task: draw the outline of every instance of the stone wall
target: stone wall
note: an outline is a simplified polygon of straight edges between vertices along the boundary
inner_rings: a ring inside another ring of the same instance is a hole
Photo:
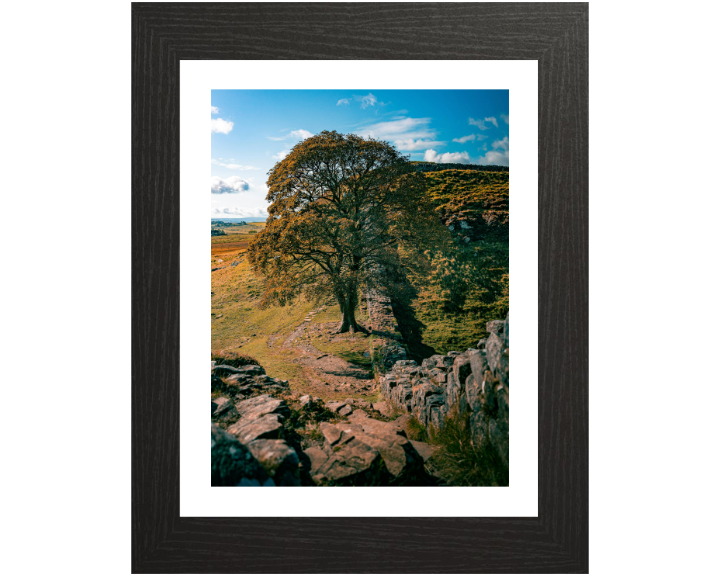
[[[382,339],[378,352],[382,359],[385,369],[391,368],[396,362],[406,360],[407,355],[397,321],[393,313],[391,298],[374,290],[370,290],[365,293],[364,298],[370,323],[369,328],[372,334],[378,336]]]
[[[488,323],[489,339],[480,340],[477,347],[464,352],[452,351],[444,355],[435,355],[424,360],[419,367],[415,361],[405,359],[395,362],[391,370],[380,379],[381,390],[386,399],[396,407],[410,413],[427,428],[442,429],[449,414],[455,412],[462,414],[469,412],[473,441],[478,446],[487,440],[493,445],[507,464],[509,456],[509,314],[505,321],[497,320]]]

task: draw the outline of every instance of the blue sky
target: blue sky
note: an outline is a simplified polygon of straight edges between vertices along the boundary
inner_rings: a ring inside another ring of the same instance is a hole
[[[211,114],[212,151],[211,168],[211,217],[266,217],[267,172],[300,141],[325,129],[388,140],[412,160],[509,165],[509,92],[504,90],[213,90]]]

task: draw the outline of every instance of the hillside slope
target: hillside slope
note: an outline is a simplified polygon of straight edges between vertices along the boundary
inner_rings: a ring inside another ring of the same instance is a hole
[[[428,194],[436,208],[439,217],[448,230],[448,238],[435,249],[426,252],[423,272],[410,278],[411,289],[406,297],[410,300],[409,307],[399,296],[394,303],[403,330],[414,324],[415,337],[405,336],[411,347],[410,354],[414,357],[427,356],[428,346],[441,354],[451,350],[463,350],[476,344],[478,335],[486,335],[485,325],[489,320],[507,315],[509,305],[509,172],[450,169],[425,173],[428,183]],[[420,330],[422,334],[422,347],[417,345]],[[417,327],[417,321],[423,324],[424,328]]]

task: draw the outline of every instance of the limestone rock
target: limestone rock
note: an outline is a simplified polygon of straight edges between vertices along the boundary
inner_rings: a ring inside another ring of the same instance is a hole
[[[448,374],[444,371],[438,368],[433,368],[428,373],[431,380],[435,383],[439,385],[447,383],[447,378]]]
[[[487,368],[486,352],[482,351],[478,351],[477,353],[471,354],[469,356],[471,367],[471,369],[477,383],[481,383],[483,378],[484,373]]]
[[[300,486],[300,482],[298,473],[299,463],[299,459],[296,451],[283,440],[276,440],[262,439],[253,441],[248,444],[248,448],[255,458],[259,462],[274,481],[277,486]]]
[[[446,418],[452,412],[471,413],[476,436],[488,440],[490,427],[494,430],[498,441],[493,440],[500,450],[505,450],[509,409],[509,313],[505,320],[495,320],[487,323],[489,338],[479,340],[477,348],[468,348],[465,352],[451,351],[444,355],[436,354],[423,360],[420,366],[409,360],[395,362],[392,369],[380,378],[379,387],[390,408],[405,410],[426,427],[440,429],[444,427]]]
[[[268,394],[259,396],[242,401],[236,404],[236,408],[238,412],[243,420],[250,420],[255,419],[267,414],[277,414],[284,417],[289,411],[286,403],[282,400],[274,398]]]
[[[505,323],[503,320],[495,320],[487,323],[486,330],[491,334],[495,334],[499,336],[503,334]]]
[[[337,412],[339,414],[343,416],[349,416],[353,411],[352,407],[346,404],[346,405],[340,408]]]
[[[473,411],[480,408],[480,399],[482,382],[477,381],[474,374],[470,374],[467,378],[465,384],[465,396],[467,404],[471,411]]]
[[[258,486],[273,485],[266,471],[255,458],[247,447],[242,444],[233,436],[224,431],[217,425],[213,423],[211,434],[212,439],[211,448],[211,486],[233,486],[253,484]]]
[[[227,384],[238,385],[242,385],[252,381],[251,375],[240,373],[234,373],[227,376],[225,380]]]
[[[391,422],[396,425],[399,429],[403,431],[402,433],[404,434],[407,427],[408,423],[412,418],[412,416],[409,412],[401,415],[397,418]]]
[[[249,419],[242,418],[237,422],[228,428],[227,431],[237,437],[242,443],[248,443],[257,439],[278,439],[282,425],[277,414],[267,414],[260,417]]]
[[[464,383],[466,378],[471,372],[471,363],[469,358],[469,354],[466,352],[456,357],[454,361],[453,368],[453,373],[457,382],[460,383]]]
[[[378,465],[381,459],[379,452],[367,444],[357,439],[353,440],[334,449],[327,460],[318,468],[317,473],[312,477],[328,480],[335,483],[344,483],[351,482],[353,478],[370,471],[374,466]]]
[[[328,402],[327,404],[327,408],[333,412],[338,413],[342,408],[346,406],[346,402],[341,402],[338,401],[334,402]]]
[[[337,443],[340,439],[342,435],[341,430],[336,426],[330,423],[326,422],[321,422],[319,425],[320,432],[322,433],[328,445],[332,446]]]
[[[353,411],[353,412],[348,418],[349,421],[355,421],[356,419],[369,417],[367,412],[361,409],[358,409]]]
[[[385,434],[377,433],[371,434],[356,433],[355,438],[378,451],[388,471],[395,477],[414,472],[418,472],[422,467],[423,459],[417,452],[409,440],[403,436],[396,434]]]
[[[405,437],[406,433],[398,421],[384,422],[371,418],[367,417],[365,418],[358,418],[351,421],[355,425],[359,426],[362,432],[368,434],[376,436],[393,435],[400,435]]]
[[[239,415],[232,402],[228,398],[220,397],[211,401],[212,411],[211,417],[216,420],[223,421],[231,420]]]
[[[310,447],[303,450],[308,459],[310,464],[310,474],[313,476],[317,475],[319,469],[329,458],[329,454],[317,447]]]
[[[492,371],[497,370],[500,366],[501,359],[503,351],[503,340],[494,332],[488,339],[485,347],[487,360],[489,366]]]
[[[265,373],[264,369],[260,366],[254,365],[243,366],[238,368],[228,365],[216,365],[213,369],[212,373],[216,376],[230,376],[234,374],[237,374],[249,376],[253,376],[260,375]]]
[[[377,402],[372,404],[372,408],[377,411],[381,414],[386,417],[390,417],[393,411],[387,402],[381,401],[383,402]]]
[[[353,399],[349,398],[345,399],[346,403],[354,407],[369,409],[372,408],[372,403],[366,400],[362,399]]]
[[[413,440],[410,440],[410,442],[413,446],[417,452],[423,459],[425,461],[429,460],[437,450],[437,447],[431,445],[427,443]]]

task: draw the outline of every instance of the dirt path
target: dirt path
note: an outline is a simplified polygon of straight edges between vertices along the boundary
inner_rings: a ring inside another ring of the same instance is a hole
[[[321,307],[310,312],[301,324],[282,342],[279,333],[268,338],[268,346],[275,348],[283,348],[293,353],[291,361],[301,366],[305,377],[309,385],[307,392],[325,398],[344,396],[370,395],[373,391],[376,384],[370,371],[363,367],[326,352],[321,351],[310,342],[311,337],[323,339],[328,342],[337,342],[348,336],[336,334],[337,322],[321,324],[312,324],[313,317],[325,308]]]

